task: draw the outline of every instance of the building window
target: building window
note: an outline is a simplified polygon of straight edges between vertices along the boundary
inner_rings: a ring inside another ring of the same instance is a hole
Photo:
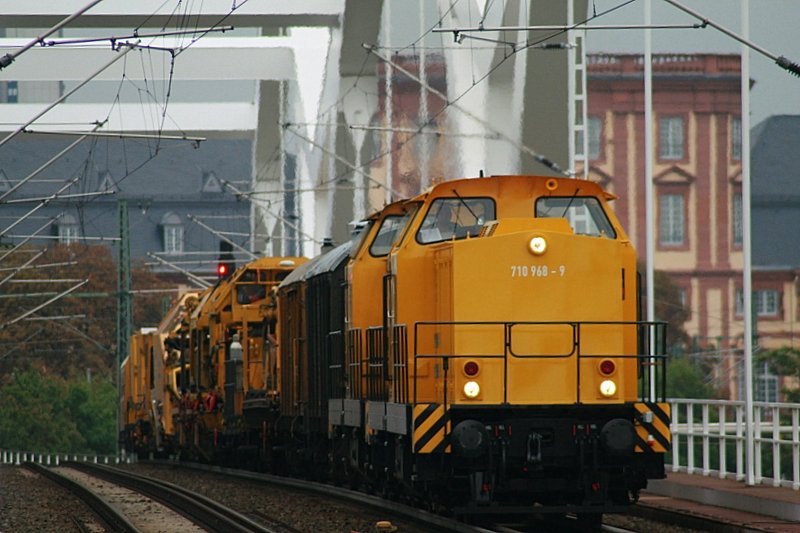
[[[682,117],[666,117],[659,120],[659,155],[661,159],[666,159],[679,160],[684,158],[684,121]]]
[[[765,363],[762,368],[757,370],[755,377],[756,383],[755,382],[754,397],[755,401],[776,402],[779,400],[779,377],[771,373],[767,365]]]
[[[601,143],[603,122],[600,117],[593,116],[588,118],[587,138],[588,144],[588,159],[596,159],[600,158],[601,152]]]
[[[681,194],[662,194],[659,198],[659,244],[667,246],[678,246],[684,244],[684,196]]]
[[[163,238],[164,252],[168,254],[182,254],[184,247],[184,229],[179,217],[173,213],[167,213],[162,219]]]
[[[753,291],[753,299],[752,303],[757,317],[776,317],[779,313],[779,306],[780,296],[779,291],[772,289],[762,290]],[[736,314],[742,317],[744,308],[743,297],[743,291],[740,287],[736,292]]]
[[[753,372],[754,388],[753,386],[754,400],[761,402],[778,402],[780,389],[778,376],[770,372],[769,366],[765,363],[762,365],[754,365]],[[739,399],[744,398],[745,394],[745,389],[744,368],[740,364],[738,373]]]
[[[682,287],[677,288],[678,298],[679,303],[683,309],[688,309],[688,302],[687,289]]]
[[[79,226],[74,216],[67,214],[62,214],[57,223],[57,229],[58,241],[59,243],[68,245],[77,242],[79,239]]]
[[[741,246],[743,241],[743,217],[742,196],[741,192],[736,192],[733,196],[732,210],[733,232],[733,241],[734,245]]]
[[[742,138],[742,125],[740,117],[733,117],[732,121],[731,142],[731,155],[733,160],[741,160]]]
[[[6,103],[17,103],[19,98],[19,89],[17,81],[9,81],[6,85]]]

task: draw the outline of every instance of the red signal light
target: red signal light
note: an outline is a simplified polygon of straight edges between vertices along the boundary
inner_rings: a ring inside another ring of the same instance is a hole
[[[229,273],[228,265],[224,263],[220,263],[217,267],[217,276],[221,278],[227,276]]]
[[[464,364],[464,372],[467,376],[472,377],[477,374],[479,370],[479,366],[477,362],[473,361],[469,361]]]

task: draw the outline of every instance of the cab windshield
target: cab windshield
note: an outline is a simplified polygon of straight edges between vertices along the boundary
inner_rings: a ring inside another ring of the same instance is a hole
[[[421,244],[427,244],[454,239],[460,239],[469,236],[474,237],[479,235],[482,227],[488,221],[495,220],[495,204],[491,198],[472,198],[456,197],[454,198],[439,198],[433,201],[421,225],[416,237],[417,241]]]
[[[535,216],[539,218],[565,218],[570,224],[574,233],[578,235],[599,236],[616,239],[616,233],[597,197],[542,197],[537,199],[535,207]]]

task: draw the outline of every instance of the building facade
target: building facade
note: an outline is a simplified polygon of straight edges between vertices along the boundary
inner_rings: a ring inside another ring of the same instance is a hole
[[[655,229],[655,268],[666,271],[680,290],[682,303],[690,314],[684,328],[693,340],[689,352],[709,360],[715,371],[713,384],[732,398],[740,397],[743,356],[743,230],[740,59],[738,55],[698,54],[656,54],[653,61],[653,170]],[[643,260],[646,247],[645,163],[643,57],[639,55],[593,55],[588,58],[589,138],[590,179],[600,182],[619,197],[615,208]],[[765,253],[768,249],[753,246],[753,308],[758,350],[793,345],[798,318],[796,268],[800,263]],[[787,170],[782,164],[767,171],[754,163],[763,147],[758,145],[758,127],[754,130],[751,180],[753,184],[753,243],[770,228],[763,220],[770,210],[759,209],[759,195],[780,195],[769,175]],[[779,381],[762,368],[756,369],[756,394],[761,399],[778,400]]]

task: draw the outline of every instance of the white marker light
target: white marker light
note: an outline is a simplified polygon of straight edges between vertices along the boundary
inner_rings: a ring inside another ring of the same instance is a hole
[[[466,397],[473,399],[479,395],[480,391],[480,385],[475,381],[469,381],[464,384],[463,391]]]
[[[613,380],[605,380],[601,382],[599,389],[601,394],[605,397],[610,397],[614,395],[617,390],[617,386]]]

